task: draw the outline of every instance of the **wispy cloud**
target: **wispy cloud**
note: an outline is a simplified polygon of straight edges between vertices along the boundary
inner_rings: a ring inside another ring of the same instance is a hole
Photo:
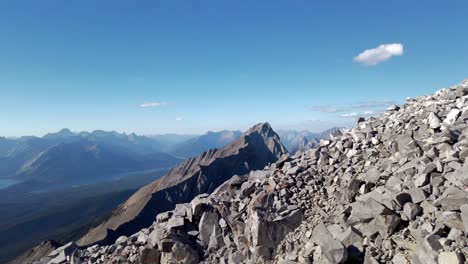
[[[335,113],[339,111],[337,108],[329,106],[323,105],[319,105],[317,106],[313,106],[309,108],[313,111],[315,111],[327,113]]]
[[[288,130],[292,129],[301,130],[308,130],[314,132],[321,132],[327,129],[334,127],[354,127],[354,120],[350,119],[330,120],[332,119],[306,119],[308,120],[303,120],[295,122],[275,124],[272,125],[277,129],[281,129]]]
[[[392,105],[397,104],[395,101],[387,100],[380,100],[382,101],[376,100],[372,100],[370,101],[362,102],[350,105],[350,108],[356,109],[367,108],[385,108]]]
[[[354,56],[354,61],[370,66],[378,64],[388,60],[394,56],[402,56],[404,48],[402,43],[392,43],[390,44],[382,44],[375,48],[365,50],[355,57]]]
[[[358,116],[358,113],[356,112],[352,112],[350,113],[345,113],[340,115],[340,117],[347,118],[353,118]]]
[[[332,113],[353,112],[357,112],[362,110],[360,109],[365,109],[369,111],[383,110],[392,105],[397,104],[397,102],[389,100],[371,100],[367,101],[347,104],[337,105],[318,105],[308,108],[313,111],[327,113]]]
[[[368,111],[358,112],[353,112],[341,114],[340,117],[345,118],[350,118],[363,117],[367,118],[368,117],[376,116],[382,113],[382,111],[378,111],[366,110]]]
[[[140,104],[140,107],[145,108],[151,108],[164,106],[167,104],[164,102],[147,102]]]
[[[178,117],[174,120],[178,121],[182,121],[185,119],[182,117]]]

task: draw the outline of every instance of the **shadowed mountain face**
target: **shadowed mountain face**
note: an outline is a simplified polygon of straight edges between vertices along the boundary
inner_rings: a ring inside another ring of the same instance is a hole
[[[8,148],[5,146],[3,153],[3,155],[0,155],[0,177],[4,178],[16,176],[16,172],[24,163],[33,158],[40,153],[50,147],[54,145],[55,141],[33,137],[24,137],[14,141],[14,144],[9,144]]]
[[[33,180],[37,182],[56,185],[63,184],[67,185],[89,183],[105,180],[113,179],[116,175],[136,171],[140,171],[164,168],[169,168],[177,164],[180,160],[164,153],[154,153],[145,155],[137,153],[132,153],[121,147],[103,144],[97,144],[93,142],[85,140],[80,140],[67,143],[61,143],[49,148],[22,165],[16,172],[16,177],[27,180]]]
[[[50,133],[42,137],[23,137],[16,139],[0,138],[0,178],[19,180],[29,180],[33,178],[38,181],[45,180],[49,182],[63,174],[80,174],[79,179],[91,178],[97,175],[104,178],[112,174],[138,170],[169,168],[175,165],[179,160],[170,156],[173,154],[182,157],[196,156],[209,149],[223,147],[238,138],[241,133],[237,131],[231,131],[209,132],[201,136],[185,135],[162,135],[149,137],[133,134],[121,134],[114,131],[106,131],[98,130],[91,132],[81,132],[75,133],[66,128],[54,133]],[[36,174],[41,175],[36,179]]]
[[[59,243],[53,240],[47,240],[42,242],[42,243],[26,252],[8,264],[22,264],[31,262],[31,260],[37,260],[44,256],[46,256],[54,250],[60,247]]]
[[[15,188],[11,188],[0,191],[0,263],[4,263],[36,245],[42,240],[53,239],[61,243],[65,243],[69,241],[78,239],[85,234],[89,228],[99,223],[119,205],[124,202],[140,188],[164,175],[169,170],[161,170],[127,174],[118,180],[84,185],[62,189],[58,189],[39,192],[24,192]],[[21,257],[17,263],[27,263]]]
[[[2,137],[0,137],[0,157],[4,157],[8,152],[8,151],[14,147],[16,143],[15,140],[10,139]]]
[[[240,138],[223,148],[210,150],[196,157],[188,159],[161,178],[142,188],[124,203],[118,207],[108,219],[98,226],[90,230],[85,236],[80,239],[79,244],[84,245],[113,242],[119,236],[132,234],[141,229],[150,225],[154,220],[157,214],[174,208],[175,204],[187,202],[202,193],[210,193],[221,184],[235,175],[243,175],[252,170],[262,169],[268,164],[274,162],[283,154],[288,152],[279,140],[279,136],[274,132],[268,123],[264,123],[255,126],[243,134]]]
[[[107,149],[114,148],[114,151],[122,151],[141,155],[152,154],[160,151],[158,142],[149,138],[132,134],[128,135],[114,132],[96,131],[91,133],[87,132],[74,133],[67,129],[63,129],[58,132],[48,134],[43,137],[22,137],[15,140],[0,138],[0,178],[14,178],[23,172],[24,168],[41,159],[50,155],[57,155],[61,150],[69,152],[72,154],[63,153],[63,155],[78,155],[77,152],[83,145],[94,145]],[[87,153],[91,153],[90,149]]]
[[[217,148],[221,148],[227,145],[237,139],[243,134],[239,131],[231,131],[223,130],[225,131],[213,132],[208,132],[205,134],[188,140],[182,143],[175,146],[171,153],[178,157],[182,157],[187,158],[196,156],[202,153],[208,149]]]

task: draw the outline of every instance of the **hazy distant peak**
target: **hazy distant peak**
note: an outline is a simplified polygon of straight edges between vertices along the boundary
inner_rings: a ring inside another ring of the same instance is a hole
[[[71,130],[67,128],[64,128],[55,133],[49,133],[44,136],[44,138],[67,138],[76,136],[76,134],[71,131]]]

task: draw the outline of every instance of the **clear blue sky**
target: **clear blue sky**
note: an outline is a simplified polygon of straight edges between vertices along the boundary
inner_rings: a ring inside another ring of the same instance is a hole
[[[401,103],[406,97],[432,93],[437,89],[456,84],[468,76],[468,1],[312,1],[308,0],[258,1],[223,0],[111,1],[36,1],[6,0],[0,2],[0,136],[13,136],[31,134],[39,135],[65,127],[75,130],[89,130],[100,129],[149,134],[173,132],[180,133],[199,133],[207,130],[244,129],[257,122],[268,121],[275,127],[318,130],[332,125],[353,123],[353,116],[380,111],[393,101]],[[391,43],[401,43],[404,48],[404,53],[375,65],[366,65],[352,59],[365,50]]]

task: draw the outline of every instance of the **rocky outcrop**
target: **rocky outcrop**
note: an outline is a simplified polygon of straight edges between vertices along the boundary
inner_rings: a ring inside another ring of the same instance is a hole
[[[304,263],[436,263],[466,263],[468,256],[467,222],[468,186],[465,180],[465,161],[468,156],[468,80],[457,86],[439,91],[433,95],[407,99],[405,105],[391,107],[380,118],[358,119],[357,128],[345,131],[329,140],[322,140],[319,146],[291,157],[284,155],[275,163],[260,171],[251,172],[247,175],[232,177],[210,194],[199,195],[189,203],[178,204],[175,209],[158,215],[150,226],[128,237],[120,237],[111,245],[90,247],[69,253],[67,263],[279,263],[283,264]]]
[[[77,242],[81,245],[88,245],[96,243],[107,243],[112,242],[121,235],[128,236],[143,228],[150,226],[157,214],[174,208],[175,204],[188,202],[200,193],[211,193],[220,185],[236,174],[243,175],[252,170],[258,170],[275,161],[283,154],[287,152],[277,136],[268,123],[264,123],[255,126],[246,132],[237,140],[223,148],[210,150],[197,157],[186,160],[172,170],[166,175],[141,189],[115,210],[111,216],[103,223],[89,231],[85,236]]]
[[[31,263],[35,261],[39,262],[40,263],[47,263],[52,259],[47,257],[48,255],[61,246],[59,243],[53,240],[48,240],[42,242],[37,246],[29,250],[9,263],[10,264],[18,264]]]

